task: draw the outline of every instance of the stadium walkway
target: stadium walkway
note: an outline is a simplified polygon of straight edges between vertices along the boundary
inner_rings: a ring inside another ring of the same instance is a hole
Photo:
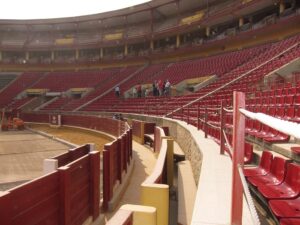
[[[156,161],[156,154],[153,153],[153,151],[146,147],[137,143],[137,142],[133,141],[133,149],[134,167],[133,172],[130,179],[129,184],[127,188],[118,205],[114,211],[109,213],[106,213],[106,218],[107,220],[113,216],[114,214],[119,208],[120,207],[125,204],[140,204],[140,186],[146,178],[146,177],[150,175],[155,165]]]

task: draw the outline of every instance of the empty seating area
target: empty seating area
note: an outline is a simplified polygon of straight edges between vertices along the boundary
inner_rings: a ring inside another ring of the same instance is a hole
[[[30,87],[37,81],[41,78],[41,74],[39,73],[24,73],[20,75],[14,81],[0,92],[0,108],[2,108],[11,103],[14,98],[23,91]]]
[[[61,92],[69,90],[71,88],[87,88],[96,86],[101,81],[107,77],[102,77],[102,73],[97,71],[98,72],[52,72],[45,75],[40,81],[35,84],[32,88],[41,89],[49,89],[50,91],[57,92]]]
[[[265,150],[263,151],[260,163],[256,168],[244,168],[244,173],[246,178],[250,185],[252,192],[256,195],[258,200],[264,204],[266,204],[274,217],[282,224],[299,224],[300,218],[299,208],[300,204],[299,196],[300,194],[300,165],[297,164],[278,156],[273,157],[272,153]]]
[[[24,97],[26,98],[17,99],[13,100],[7,107],[7,109],[12,109],[10,110],[17,109],[18,109],[30,102],[33,98],[34,97]]]
[[[60,110],[63,105],[67,103],[70,99],[66,97],[56,97],[58,98],[54,99],[48,104],[39,110]]]
[[[15,74],[0,74],[0,91],[5,87],[17,77],[17,75]]]

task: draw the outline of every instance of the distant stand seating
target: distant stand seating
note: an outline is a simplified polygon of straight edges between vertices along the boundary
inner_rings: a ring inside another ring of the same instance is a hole
[[[8,104],[12,102],[15,97],[23,91],[32,86],[35,82],[41,78],[42,74],[40,73],[24,73],[20,75],[19,76],[19,77],[15,79],[13,83],[12,83],[1,91],[0,94],[0,108],[7,106]]]

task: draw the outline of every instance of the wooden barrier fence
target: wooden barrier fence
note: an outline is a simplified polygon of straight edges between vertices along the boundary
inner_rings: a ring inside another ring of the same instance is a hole
[[[77,224],[82,224],[91,216],[94,221],[100,214],[99,204],[100,202],[100,169],[99,152],[94,151],[64,166],[53,172],[5,192],[0,195],[0,217],[1,225],[22,224],[22,225],[43,224],[55,225],[60,224],[66,225]]]
[[[173,139],[165,135],[164,129],[159,127],[155,127],[154,132],[154,138],[156,149],[159,154],[156,164],[152,172],[141,185],[141,205],[123,205],[112,219],[107,223],[110,225],[117,225],[121,224],[136,225],[142,224],[155,225],[168,225],[169,221],[169,189],[173,184]],[[130,220],[130,213],[133,213],[133,220]],[[103,162],[108,163],[109,158]],[[110,154],[105,153],[108,158]],[[127,219],[130,223],[126,223]],[[107,171],[107,176],[110,174]]]
[[[122,175],[127,172],[128,165],[130,164],[132,156],[132,130],[128,129],[124,134],[114,141],[108,144],[105,144],[103,154],[103,178],[104,182],[103,191],[103,210],[108,210],[108,202],[112,199],[113,195],[113,190],[118,181],[122,184]]]
[[[125,122],[102,117],[78,115],[69,115],[65,114],[61,116],[61,124],[81,127],[103,131],[104,132],[118,137],[116,140],[104,146],[103,157],[103,205],[102,203],[103,210],[108,210],[108,204],[113,196],[113,189],[118,181],[122,184],[122,174],[127,172],[127,169],[132,157],[132,130]],[[24,113],[20,116],[27,122],[38,122],[49,123],[49,116],[45,114],[28,114]],[[86,151],[83,146],[81,152],[73,153],[66,153],[57,157],[58,161],[58,166],[60,166],[74,158],[74,154],[82,154]]]

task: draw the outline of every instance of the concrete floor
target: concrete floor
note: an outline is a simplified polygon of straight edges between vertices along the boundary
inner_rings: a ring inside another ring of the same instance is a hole
[[[2,189],[11,188],[15,182],[18,183],[39,177],[39,176],[43,175],[43,160],[54,156],[62,153],[68,150],[68,146],[40,135],[24,130],[26,131],[16,131],[0,132],[0,188],[2,185]]]

